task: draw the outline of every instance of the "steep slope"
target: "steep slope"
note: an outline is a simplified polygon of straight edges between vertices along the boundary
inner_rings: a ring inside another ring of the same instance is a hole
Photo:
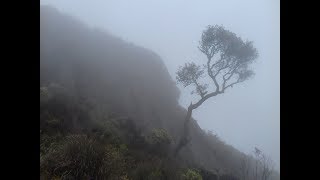
[[[108,111],[114,112],[133,119],[142,132],[146,133],[154,128],[165,128],[176,141],[181,133],[183,119],[187,111],[178,104],[179,92],[160,57],[150,50],[130,44],[105,32],[90,28],[78,21],[72,17],[60,13],[51,7],[41,6],[40,33],[40,87],[48,86],[52,83],[60,84],[71,94],[77,98],[86,98],[100,112]],[[190,145],[181,152],[182,158],[188,161],[194,161],[200,166],[212,171],[219,169],[225,173],[239,175],[239,170],[241,159],[243,154],[232,147],[225,144],[215,137],[209,135],[201,129],[194,119],[191,124],[191,132],[193,139]]]
[[[70,17],[58,13],[53,9],[45,7],[41,9],[41,52],[41,86],[50,82],[59,83],[66,87],[79,96],[90,97],[93,101],[112,102],[113,106],[118,108],[117,110],[145,121],[151,121],[150,118],[157,116],[151,113],[159,113],[164,112],[177,106],[178,92],[165,67],[159,56],[152,52],[143,48],[128,44],[121,40],[105,33],[89,29],[84,25],[74,20]]]

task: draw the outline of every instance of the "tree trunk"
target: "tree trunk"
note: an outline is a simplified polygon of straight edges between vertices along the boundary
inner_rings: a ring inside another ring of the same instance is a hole
[[[176,148],[175,147],[174,156],[175,156],[179,153],[181,149],[187,145],[190,141],[191,139],[189,135],[189,124],[191,117],[193,109],[192,102],[188,108],[188,111],[184,121],[184,125],[183,134],[179,141],[179,142]]]

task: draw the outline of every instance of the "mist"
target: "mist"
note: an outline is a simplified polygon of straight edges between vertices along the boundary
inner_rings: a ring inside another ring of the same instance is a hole
[[[160,1],[150,0],[125,1],[121,0],[96,1],[70,0],[42,0],[41,4],[51,5],[63,12],[76,17],[91,27],[113,34],[128,42],[150,49],[160,56],[173,80],[175,80],[177,68],[185,63],[193,61],[201,63],[205,62],[205,58],[198,49],[199,42],[202,31],[209,25],[222,25],[227,29],[235,33],[243,39],[253,41],[259,53],[259,57],[253,67],[256,75],[251,79],[234,87],[225,93],[207,101],[199,108],[194,111],[193,117],[202,129],[215,132],[222,140],[243,152],[248,154],[252,153],[254,147],[258,147],[271,157],[276,163],[276,168],[280,173],[280,2],[275,0],[252,0],[238,1],[234,0],[218,1],[187,1],[177,0],[173,1],[165,0]],[[186,109],[190,102],[196,100],[189,89],[177,84],[180,90],[180,96],[179,103]]]

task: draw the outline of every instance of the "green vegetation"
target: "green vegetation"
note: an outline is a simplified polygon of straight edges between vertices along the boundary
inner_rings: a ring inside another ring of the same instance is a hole
[[[186,180],[202,180],[202,176],[195,170],[189,169],[187,169],[182,175],[183,178],[181,179]]]
[[[40,164],[41,178],[46,179],[129,179],[137,180],[144,179],[150,180],[165,179],[201,179],[201,175],[196,171],[188,169],[184,170],[185,166],[169,156],[170,148],[173,139],[165,129],[152,129],[150,133],[146,135],[142,135],[138,130],[134,123],[129,118],[117,117],[103,117],[93,120],[87,115],[86,122],[82,122],[85,126],[76,122],[82,117],[78,116],[75,120],[68,119],[75,109],[80,109],[79,105],[66,93],[58,93],[53,89],[45,87],[40,87],[40,122],[41,126],[40,133]],[[69,122],[74,120],[76,123]]]

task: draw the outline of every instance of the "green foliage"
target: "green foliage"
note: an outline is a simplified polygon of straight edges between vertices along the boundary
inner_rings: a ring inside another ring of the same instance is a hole
[[[201,68],[202,67],[197,65],[193,62],[191,63],[187,63],[182,67],[180,67],[177,73],[177,77],[176,77],[178,82],[182,83],[184,86],[184,87],[188,86],[198,80],[203,76],[204,72],[205,71]]]
[[[203,98],[208,93],[207,91],[209,84],[201,82],[201,78],[204,77],[204,72],[206,72],[206,76],[210,77],[214,83],[212,83],[217,92],[223,93],[225,89],[229,88],[238,83],[245,81],[254,75],[254,72],[249,67],[258,56],[257,49],[253,46],[253,42],[249,41],[244,41],[234,33],[227,30],[222,26],[214,25],[216,26],[209,26],[203,31],[198,49],[206,56],[207,60],[203,67],[206,69],[202,69],[201,66],[194,63],[188,63],[178,69],[176,78],[178,82],[183,84],[184,88],[192,84],[195,88],[195,92]]]
[[[202,176],[200,174],[197,170],[189,169],[188,169],[183,173],[182,174],[182,180],[202,180]]]
[[[176,162],[168,156],[168,152],[173,139],[165,129],[153,129],[148,136],[142,136],[135,124],[130,118],[114,116],[105,116],[96,120],[88,119],[90,125],[80,129],[70,128],[64,124],[70,122],[69,115],[78,115],[80,110],[83,111],[88,111],[87,107],[79,108],[78,101],[69,101],[63,98],[65,92],[57,88],[59,93],[51,93],[49,88],[45,88],[41,90],[44,97],[47,92],[49,98],[43,102],[40,114],[41,127],[40,132],[40,162],[41,178],[48,179],[81,179],[85,178],[104,179],[129,179],[133,180],[190,179],[199,179],[198,172],[194,170],[185,171],[182,176],[180,170],[183,162]],[[83,135],[74,134],[82,131]],[[73,112],[69,109],[72,106]],[[80,109],[78,112],[74,110]]]
[[[168,153],[170,149],[170,145],[172,141],[172,139],[171,137],[166,130],[162,129],[153,129],[151,133],[151,134],[146,137],[146,141],[149,148],[149,153],[150,151],[153,155],[154,154],[161,156],[167,156]]]
[[[103,165],[100,169],[104,172],[102,177],[107,177],[111,178],[118,177],[121,175],[125,175],[126,173],[126,166],[125,157],[124,157],[122,152],[119,148],[109,145],[106,147],[106,151],[103,158]]]
[[[172,138],[165,129],[153,129],[150,136],[147,137],[147,141],[151,144],[156,145],[160,145],[164,144],[167,145],[171,143],[172,142]]]
[[[155,169],[157,170],[152,171],[148,178],[148,179],[152,179],[156,180],[157,179],[161,179],[162,176],[163,178],[163,174],[160,169]]]
[[[210,57],[212,57],[216,54],[220,53],[221,56],[225,58],[236,58],[227,60],[235,60],[241,62],[250,61],[256,59],[258,55],[257,50],[253,47],[253,43],[250,41],[245,42],[239,37],[234,33],[226,29],[222,26],[217,25],[211,26],[209,25],[203,32],[201,38],[200,44],[199,46],[199,50]]]
[[[208,84],[201,84],[199,81],[202,76],[203,78],[204,71],[201,67],[192,62],[193,63],[186,63],[182,68],[180,65],[179,69],[176,74],[177,74],[176,78],[178,82],[178,83],[182,83],[184,87],[186,87],[192,84],[194,84],[196,88],[196,89],[195,93],[199,95],[202,96],[203,96],[207,93],[206,89],[208,88]],[[195,92],[193,90],[191,94],[192,94]]]
[[[88,178],[92,177],[96,179],[103,178],[107,178],[118,177],[123,174],[125,166],[124,159],[120,151],[116,148],[112,146],[105,146],[99,143],[94,139],[89,138],[85,135],[71,135],[65,138],[63,142],[51,149],[46,155],[42,156],[40,163],[41,170],[42,174],[46,174],[51,177],[56,176],[62,178],[62,179],[73,178],[79,179],[84,178]]]
[[[96,137],[97,135],[101,141],[102,139],[105,143],[109,143],[119,147],[122,146],[121,148],[124,150],[129,147],[126,146],[134,145],[135,142],[139,140],[144,140],[140,133],[136,130],[136,127],[132,124],[131,120],[124,118],[124,120],[119,118],[107,118],[100,122],[96,122],[94,126],[93,127],[93,132],[94,130]]]
[[[102,122],[95,122],[91,130],[91,133],[98,139],[105,142],[106,143],[117,145],[121,144],[120,143],[120,139],[117,132],[118,132],[118,128],[115,126],[113,122],[109,120],[106,120]]]
[[[208,70],[208,74],[211,78],[215,79],[217,75],[221,74],[223,77],[223,81],[227,82],[231,77],[237,80],[236,82],[241,82],[246,80],[254,74],[252,70],[248,67],[258,56],[257,49],[253,45],[253,41],[244,41],[234,33],[226,29],[222,26],[214,25],[216,26],[209,26],[204,30],[202,34],[200,43],[199,50],[207,56],[208,60],[206,66]],[[213,63],[211,60],[215,55],[216,59]]]

